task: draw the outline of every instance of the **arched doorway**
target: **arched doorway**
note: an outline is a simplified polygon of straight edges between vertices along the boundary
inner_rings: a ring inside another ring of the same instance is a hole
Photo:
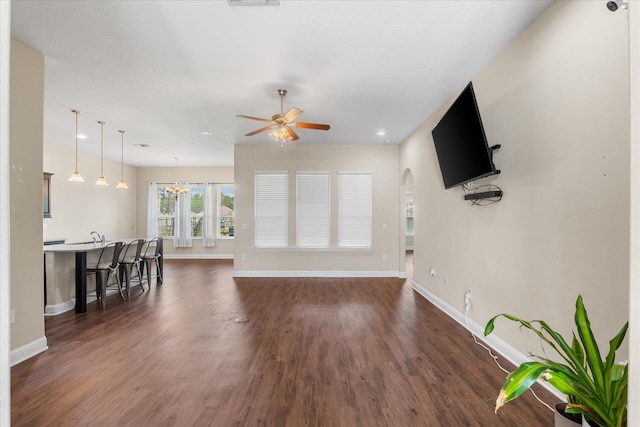
[[[414,236],[414,183],[412,171],[408,168],[403,171],[401,180],[400,193],[401,212],[400,241],[400,264],[399,269],[401,277],[405,277],[411,279],[413,278],[413,258]]]

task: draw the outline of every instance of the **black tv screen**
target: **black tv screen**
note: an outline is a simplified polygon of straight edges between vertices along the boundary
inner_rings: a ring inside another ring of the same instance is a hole
[[[477,105],[472,83],[469,83],[432,131],[437,156],[445,188],[448,189],[471,181],[498,173],[492,160],[491,151],[488,145]]]

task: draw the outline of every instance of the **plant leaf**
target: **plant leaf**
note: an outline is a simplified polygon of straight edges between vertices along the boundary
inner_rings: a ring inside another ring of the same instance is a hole
[[[605,390],[604,377],[604,367],[599,349],[590,326],[590,322],[581,295],[579,295],[576,301],[575,323],[585,351],[586,360],[597,388],[601,390]]]
[[[496,411],[503,405],[524,393],[548,368],[546,364],[539,362],[534,361],[522,363],[515,371],[510,373],[502,387],[502,389],[505,393],[500,395],[496,404]]]

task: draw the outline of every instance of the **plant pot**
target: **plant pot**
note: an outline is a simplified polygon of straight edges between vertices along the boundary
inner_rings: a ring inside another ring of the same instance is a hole
[[[575,427],[584,426],[581,414],[566,414],[565,409],[567,404],[563,402],[555,403],[554,424],[555,427]]]

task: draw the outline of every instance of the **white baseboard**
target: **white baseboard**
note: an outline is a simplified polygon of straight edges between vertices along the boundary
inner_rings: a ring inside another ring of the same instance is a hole
[[[33,341],[15,349],[10,351],[10,366],[16,365],[34,356],[47,350],[48,348],[46,335],[39,338]]]
[[[349,278],[382,277],[399,277],[399,271],[250,271],[234,270],[233,277],[314,277],[337,278]]]
[[[165,252],[163,256],[165,260],[166,259],[232,259],[234,258],[233,254],[168,254]]]
[[[58,315],[71,310],[75,308],[75,298],[71,298],[71,300],[61,303],[53,305],[46,305],[44,313],[45,316],[53,316]],[[97,297],[95,291],[92,291],[87,294],[87,303],[91,303],[97,300]],[[118,290],[114,289],[107,289],[107,297],[118,292]],[[137,286],[137,282],[131,286]]]
[[[62,303],[51,305],[46,305],[44,311],[44,316],[54,316],[74,309],[75,305],[75,297],[70,300]]]
[[[442,311],[469,331],[479,340],[494,350],[511,363],[517,366],[532,359],[509,344],[495,335],[491,334],[485,337],[484,334],[484,328],[471,319],[465,317],[463,313],[459,311],[442,299],[419,284],[412,280],[414,290],[423,297],[429,301]],[[559,400],[566,401],[566,396],[560,393],[546,382],[542,381],[538,381],[539,384],[556,396]]]

